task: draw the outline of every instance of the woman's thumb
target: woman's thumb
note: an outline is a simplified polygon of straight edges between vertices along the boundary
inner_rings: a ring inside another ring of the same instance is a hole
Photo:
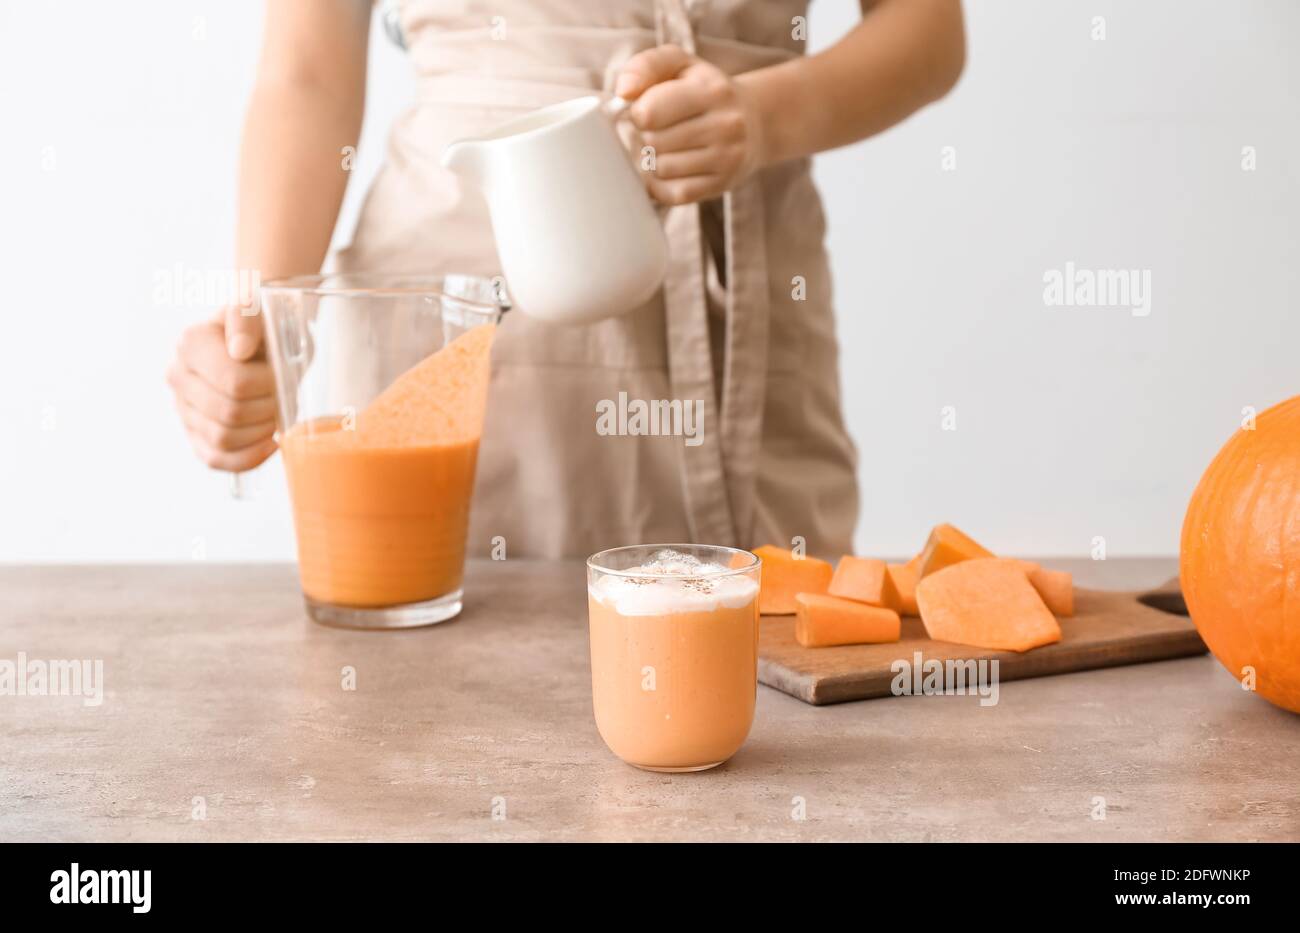
[[[227,350],[231,358],[237,361],[248,360],[255,355],[261,342],[262,330],[260,314],[260,303],[257,296],[253,295],[244,302],[227,305],[224,314],[224,332]]]

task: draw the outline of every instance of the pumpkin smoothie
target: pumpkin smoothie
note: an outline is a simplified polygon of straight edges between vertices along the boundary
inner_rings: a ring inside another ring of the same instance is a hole
[[[589,585],[590,642],[594,709],[598,731],[610,750],[631,765],[657,771],[694,771],[713,767],[731,757],[743,744],[753,721],[757,685],[758,609],[757,574],[731,573],[726,566],[680,560],[684,555],[666,551],[636,570],[638,575],[602,575]]]
[[[485,325],[472,329],[399,377],[350,423],[342,418],[317,419],[296,425],[280,439],[292,499],[303,592],[312,600],[339,606],[368,607],[394,606],[434,599],[461,588],[470,505],[488,385],[490,348],[495,328]]]

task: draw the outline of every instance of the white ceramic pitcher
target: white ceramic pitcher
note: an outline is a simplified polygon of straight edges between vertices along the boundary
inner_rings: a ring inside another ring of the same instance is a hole
[[[452,142],[443,153],[442,164],[481,190],[487,201],[502,269],[513,303],[522,313],[550,323],[584,323],[624,314],[648,300],[661,285],[667,266],[667,245],[661,221],[613,124],[618,107],[605,105],[593,95],[550,106],[504,124],[486,136]]]

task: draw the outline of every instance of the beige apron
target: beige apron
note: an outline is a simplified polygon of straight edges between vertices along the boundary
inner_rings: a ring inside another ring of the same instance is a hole
[[[506,316],[494,347],[492,383],[471,522],[470,552],[484,555],[500,537],[509,557],[581,557],[611,545],[687,541],[750,547],[804,537],[810,554],[848,553],[858,510],[854,448],[842,425],[829,265],[823,248],[824,218],[806,159],[767,169],[717,202],[673,208],[665,219],[672,257],[667,281],[657,298],[628,315],[580,328],[545,325],[514,311]],[[368,196],[352,242],[332,263],[340,271],[495,274],[500,272],[484,200],[438,164],[442,150],[452,139],[479,134],[518,114],[576,96],[610,92],[623,61],[663,39],[693,46],[696,54],[734,75],[802,54],[791,21],[806,14],[807,0],[601,0],[405,0],[399,18],[417,77],[417,104],[395,123],[385,164]],[[622,436],[597,433],[598,404],[617,403],[622,392],[628,400],[703,401],[703,443],[691,447],[682,436]]]

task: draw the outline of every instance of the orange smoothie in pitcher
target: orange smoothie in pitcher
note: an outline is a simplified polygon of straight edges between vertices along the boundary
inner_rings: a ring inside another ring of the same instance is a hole
[[[590,642],[594,709],[598,731],[609,748],[627,763],[653,771],[700,771],[721,763],[740,749],[751,727],[756,699],[758,628],[758,579],[742,574],[728,574],[726,566],[696,563],[684,565],[660,551],[660,557],[636,569],[637,576],[611,574],[600,577],[589,585]],[[654,567],[670,568],[657,574]]]
[[[434,445],[374,446],[358,440],[355,431],[343,430],[336,420],[301,423],[281,440],[293,502],[302,589],[313,600],[338,605],[365,607],[419,602],[452,592],[461,586],[478,441]]]
[[[471,496],[488,383],[488,358],[494,327],[486,324],[466,333],[398,378],[351,422],[340,417],[298,423],[280,439],[293,505],[302,589],[311,600],[338,606],[378,607],[417,603],[458,591],[462,581]]]

